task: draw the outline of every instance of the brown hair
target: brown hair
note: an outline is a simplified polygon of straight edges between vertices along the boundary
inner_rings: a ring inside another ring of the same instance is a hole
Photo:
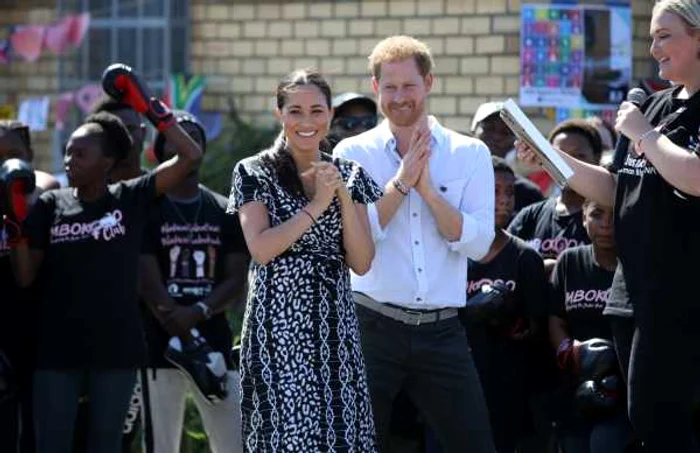
[[[273,169],[277,174],[281,186],[293,193],[303,194],[303,186],[297,172],[296,166],[290,152],[287,148],[284,131],[280,131],[272,146],[260,153],[262,163]],[[314,68],[295,70],[280,80],[275,93],[277,107],[281,110],[287,102],[289,93],[300,87],[312,85],[317,87],[324,97],[329,110],[332,105],[332,95],[330,86],[323,76]],[[328,152],[330,147],[325,139],[320,144],[320,152]]]
[[[381,64],[385,62],[400,61],[410,58],[414,58],[420,73],[424,77],[432,72],[434,64],[429,47],[424,43],[412,37],[404,35],[398,35],[389,37],[381,41],[376,45],[368,58],[369,62],[369,69],[370,73],[374,78],[379,79],[380,75]]]

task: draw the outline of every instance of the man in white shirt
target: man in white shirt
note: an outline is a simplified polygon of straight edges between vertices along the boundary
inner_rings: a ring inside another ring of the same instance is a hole
[[[377,433],[380,449],[385,450],[393,399],[403,388],[436,434],[446,453],[494,453],[494,448],[481,386],[470,353],[465,332],[457,317],[457,309],[466,304],[467,258],[479,259],[487,252],[494,235],[494,176],[489,151],[481,141],[461,135],[443,127],[426,112],[426,101],[433,82],[433,61],[426,44],[406,36],[394,36],[380,42],[369,57],[373,88],[386,120],[372,130],[340,142],[334,151],[335,155],[359,162],[385,190],[385,196],[367,208],[377,250],[370,271],[363,276],[352,276]]]

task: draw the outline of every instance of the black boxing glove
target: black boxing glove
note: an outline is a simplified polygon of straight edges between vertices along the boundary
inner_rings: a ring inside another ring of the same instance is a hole
[[[109,66],[104,72],[102,78],[102,86],[104,91],[113,98],[118,101],[126,103],[136,111],[146,116],[148,119],[158,131],[162,131],[166,129],[174,123],[174,118],[170,109],[161,101],[154,96],[152,94],[146,85],[132,68],[123,64],[117,63]]]
[[[603,376],[616,373],[617,360],[613,344],[607,340],[594,338],[581,342],[566,337],[561,343],[557,351],[557,363],[562,370],[568,371],[578,376],[582,380],[586,380],[597,379]]]
[[[28,197],[35,191],[35,176],[34,171],[31,165],[25,161],[18,159],[9,159],[0,164],[0,179],[1,197],[3,206],[5,230],[8,237],[8,241],[11,246],[20,243],[26,242],[26,238],[23,235],[23,225],[29,210],[29,202]]]
[[[598,420],[609,416],[617,412],[620,407],[620,397],[621,395],[619,378],[615,375],[610,375],[599,381],[593,380],[584,381],[576,390],[575,397],[576,408],[581,416],[594,420]]]
[[[468,302],[465,308],[465,312],[468,317],[477,322],[492,321],[496,320],[501,312],[508,306],[509,290],[505,284],[500,282],[495,282],[492,284],[485,284],[480,287],[478,292],[469,298]]]
[[[594,338],[581,343],[578,350],[579,377],[583,380],[597,380],[607,376],[614,375],[619,372],[619,366],[613,343],[607,340]]]

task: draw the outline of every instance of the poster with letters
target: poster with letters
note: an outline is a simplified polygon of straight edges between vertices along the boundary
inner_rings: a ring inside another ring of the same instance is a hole
[[[521,11],[521,50],[520,105],[534,107],[554,107],[558,108],[596,110],[616,108],[626,95],[631,81],[632,71],[632,18],[630,5],[621,5],[523,4]]]

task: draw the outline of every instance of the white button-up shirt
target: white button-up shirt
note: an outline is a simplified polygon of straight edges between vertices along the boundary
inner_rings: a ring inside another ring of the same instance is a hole
[[[462,215],[462,229],[460,238],[454,242],[449,241],[440,234],[436,221],[428,206],[415,189],[411,190],[385,228],[381,227],[375,204],[368,205],[368,214],[376,251],[370,270],[363,276],[352,274],[352,288],[376,300],[416,309],[430,309],[465,306],[466,301],[467,259],[479,259],[487,253],[494,236],[494,173],[488,148],[479,140],[462,135],[441,126],[434,117],[429,117],[431,140],[430,172],[432,182],[440,195]],[[333,155],[356,161],[383,187],[396,175],[401,159],[396,147],[396,141],[386,120],[373,129],[342,141],[335,148]]]

